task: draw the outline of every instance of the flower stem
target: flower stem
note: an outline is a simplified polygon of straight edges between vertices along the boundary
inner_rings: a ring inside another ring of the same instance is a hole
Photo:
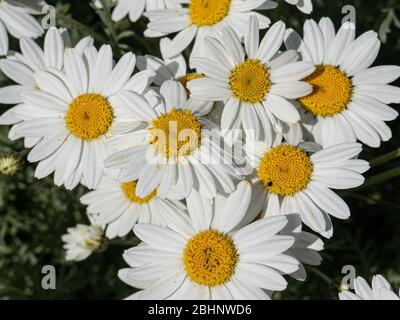
[[[119,58],[121,55],[119,43],[116,31],[114,25],[114,23],[111,17],[111,6],[109,1],[107,0],[100,0],[102,5],[102,9],[97,9],[96,11],[103,23],[106,28],[111,44],[114,49],[114,53],[118,55]]]
[[[370,163],[371,167],[375,167],[383,164],[399,157],[400,157],[400,148],[378,157],[370,161]]]
[[[400,167],[396,167],[398,168],[391,169],[380,174],[378,174],[367,179],[363,185],[355,189],[358,189],[356,190],[364,189],[364,188],[379,184],[386,181],[394,178],[400,176]]]
[[[311,266],[307,266],[307,270],[308,270],[313,273],[320,277],[322,279],[329,285],[332,283],[332,279],[327,275],[323,272],[316,268]]]
[[[73,27],[80,30],[84,33],[91,36],[96,40],[94,41],[101,43],[101,44],[106,43],[107,43],[107,39],[98,33],[94,31],[90,28],[76,20],[68,16],[58,13],[56,18],[60,21],[63,26],[68,27]]]
[[[391,169],[380,174],[375,175],[368,178],[366,180],[363,185],[360,186],[356,188],[350,189],[340,193],[341,196],[346,196],[354,193],[369,187],[380,184],[386,181],[397,177],[400,176],[400,167],[396,167],[398,168]]]

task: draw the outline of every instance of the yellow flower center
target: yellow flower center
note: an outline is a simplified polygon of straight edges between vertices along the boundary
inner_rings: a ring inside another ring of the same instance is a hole
[[[21,158],[18,156],[14,154],[10,153],[11,154],[5,154],[0,157],[0,175],[8,176],[12,176],[18,173],[18,172],[21,168],[22,164]]]
[[[85,239],[84,242],[84,246],[87,247],[92,248],[96,248],[100,246],[101,242],[97,240],[89,239]]]
[[[74,99],[69,106],[66,117],[66,124],[69,131],[77,137],[83,140],[93,140],[103,135],[108,132],[112,124],[114,116],[113,115],[113,111],[107,99],[97,94],[84,94]]]
[[[307,96],[299,99],[302,106],[308,111],[316,116],[327,117],[332,116],[341,112],[347,107],[351,99],[353,86],[351,81],[344,72],[333,66],[329,65],[321,65],[317,67],[316,71],[304,80],[313,86],[313,92]]]
[[[201,140],[201,124],[196,116],[189,110],[177,110],[174,108],[171,112],[162,115],[152,121],[152,126],[149,130],[151,135],[150,141],[156,148],[159,154],[161,154],[169,158],[181,156],[190,154],[200,146]]]
[[[199,233],[189,240],[185,248],[183,255],[183,263],[188,277],[193,281],[201,285],[206,285],[211,287],[221,285],[229,281],[235,271],[235,268],[239,259],[236,248],[231,238],[227,235],[214,230],[207,230]]]
[[[185,88],[187,94],[189,97],[191,93],[187,86],[188,82],[189,82],[196,79],[202,78],[206,77],[205,76],[201,74],[191,73],[193,74],[188,74],[179,78],[178,80]]]
[[[142,204],[147,203],[151,200],[157,195],[157,191],[155,190],[145,197],[141,198],[136,195],[136,190],[137,182],[135,181],[131,181],[133,182],[123,183],[121,187],[127,199],[132,202],[138,204]]]
[[[230,86],[233,93],[240,101],[252,103],[261,102],[269,91],[271,86],[269,72],[266,66],[258,60],[248,59],[245,62],[239,65],[231,72],[230,81]]]
[[[189,15],[192,23],[198,26],[211,26],[216,24],[223,20],[228,14],[230,9],[231,0],[191,0],[189,4]]]
[[[272,193],[284,196],[291,196],[305,188],[310,181],[313,170],[313,165],[308,155],[302,150],[296,147],[289,145],[280,145],[266,152],[261,161],[258,170],[258,176],[267,190]]]

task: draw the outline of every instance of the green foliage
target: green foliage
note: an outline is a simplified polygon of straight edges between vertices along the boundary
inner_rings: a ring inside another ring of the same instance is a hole
[[[125,266],[121,253],[135,242],[131,237],[110,242],[105,251],[93,255],[83,262],[70,264],[64,260],[61,238],[67,228],[80,223],[88,223],[84,208],[78,200],[86,191],[82,186],[71,192],[53,186],[52,177],[38,181],[34,177],[34,165],[25,162],[17,176],[9,177],[0,176],[0,299],[73,299],[120,299],[133,292],[116,277],[118,269]],[[369,279],[375,273],[382,273],[397,289],[400,285],[400,257],[399,253],[400,235],[399,170],[400,160],[395,156],[375,161],[376,166],[368,173],[369,177],[391,172],[390,178],[370,180],[367,186],[342,194],[352,211],[352,217],[347,221],[334,220],[334,237],[326,242],[326,248],[323,252],[324,261],[320,267],[308,268],[309,277],[305,283],[290,279],[287,291],[275,294],[274,298],[291,299],[336,299],[343,265],[354,265],[359,274]],[[71,32],[72,38],[76,43],[82,36],[93,35],[97,45],[107,42],[111,44],[117,57],[130,50],[138,54],[159,54],[158,39],[146,39],[141,36],[145,28],[145,19],[133,25],[126,19],[116,24],[110,21],[109,0],[103,0],[104,10],[93,10],[88,1],[74,0],[54,0],[49,2],[57,7],[59,25],[67,27]],[[384,43],[377,64],[397,64],[400,47],[399,5],[396,0],[380,1],[315,1],[316,5],[312,17],[318,19],[323,16],[330,16],[338,26],[343,17],[340,9],[347,4],[353,4],[357,11],[357,25],[359,33],[371,29],[378,31]],[[281,6],[276,10],[267,13],[273,21],[280,19],[301,32],[301,26],[307,17],[282,1]],[[400,127],[398,121],[390,124],[393,131],[393,139],[377,150],[366,148],[361,157],[370,160],[399,147]],[[14,151],[25,159],[27,153],[21,141],[11,143],[7,138],[8,128],[0,126],[0,153]],[[55,265],[57,272],[57,290],[44,291],[41,287],[41,268],[45,265]],[[1,87],[8,83],[4,76],[0,81]],[[1,114],[9,106],[0,106]]]

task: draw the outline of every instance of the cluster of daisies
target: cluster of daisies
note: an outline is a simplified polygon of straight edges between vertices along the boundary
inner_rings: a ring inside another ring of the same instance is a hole
[[[337,32],[330,18],[305,21],[303,37],[280,21],[273,24],[261,11],[274,8],[276,3],[265,0],[116,0],[112,17],[115,22],[128,16],[133,23],[143,16],[149,21],[144,36],[160,38],[161,56],[137,56],[130,51],[115,62],[111,47],[106,44],[97,49],[89,36],[72,46],[67,29],[50,28],[45,34],[43,48],[33,38],[44,32],[30,15],[34,13],[25,0],[0,2],[0,48],[6,56],[0,63],[0,70],[17,84],[0,88],[0,102],[14,105],[0,116],[0,125],[12,125],[8,135],[11,140],[22,139],[29,150],[28,162],[37,163],[35,175],[38,180],[53,174],[55,185],[71,190],[81,184],[91,190],[79,200],[87,207],[90,225],[78,225],[63,236],[68,260],[80,261],[104,247],[105,240],[134,234],[142,243],[122,253],[128,267],[119,271],[119,278],[137,290],[130,299],[269,299],[274,291],[283,291],[287,285],[286,275],[302,281],[306,279],[306,265],[319,266],[324,243],[317,234],[329,239],[333,234],[332,218],[344,219],[350,218],[350,209],[334,191],[362,186],[369,163],[358,158],[363,146],[377,147],[392,137],[387,123],[399,115],[387,104],[400,102],[400,89],[389,84],[400,77],[400,66],[371,66],[379,53],[380,42],[375,32],[369,31],[357,37],[353,23],[345,23]],[[398,298],[380,275],[373,279],[372,289],[361,279],[356,279],[355,294],[343,291],[339,298]],[[20,52],[7,52],[7,30],[20,40]],[[312,0],[285,0],[307,14],[312,11]],[[191,55],[185,58],[182,52],[188,47]],[[94,5],[101,9],[102,1],[95,1]],[[45,1],[32,1],[40,7]],[[268,29],[261,38],[260,29]]]

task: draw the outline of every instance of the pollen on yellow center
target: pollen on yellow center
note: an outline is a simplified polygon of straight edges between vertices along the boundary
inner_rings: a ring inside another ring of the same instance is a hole
[[[313,168],[312,162],[306,152],[296,147],[289,145],[280,145],[266,152],[261,160],[258,170],[258,175],[266,190],[272,193],[283,196],[291,196],[300,191],[306,188],[311,179]]]
[[[231,237],[227,235],[214,230],[201,231],[188,241],[183,253],[183,261],[184,267],[189,278],[194,282],[211,287],[221,285],[230,280],[235,271],[235,268],[239,259],[235,245]]]
[[[107,133],[111,126],[114,118],[113,111],[107,99],[97,94],[83,94],[74,99],[69,106],[66,116],[66,125],[70,132],[80,139],[87,140],[93,140]]]
[[[228,14],[230,9],[231,4],[231,0],[190,0],[189,5],[189,16],[192,23],[198,26],[211,26],[216,24],[223,20]]]
[[[136,188],[137,184],[136,180],[131,182],[121,184],[121,187],[126,198],[130,201],[137,204],[142,204],[147,203],[151,200],[157,195],[157,191],[155,190],[144,198],[138,197],[136,194]]]
[[[192,74],[188,74],[179,78],[178,79],[178,80],[184,87],[188,96],[190,96],[191,93],[187,86],[188,82],[189,82],[196,79],[202,78],[206,77],[204,75],[195,73],[190,73]]]
[[[149,130],[151,135],[150,141],[156,148],[159,154],[161,154],[169,158],[181,156],[190,154],[200,146],[201,142],[201,131],[202,127],[197,117],[189,110],[178,110],[174,108],[168,113],[163,114],[152,121],[152,126]]]
[[[252,103],[261,102],[265,97],[269,91],[271,86],[270,76],[267,67],[258,60],[248,59],[246,61],[239,65],[231,72],[230,81],[230,86],[233,93],[240,101]]]
[[[336,67],[329,65],[321,65],[317,67],[316,71],[304,80],[313,86],[313,92],[307,96],[299,99],[301,105],[308,111],[316,116],[327,117],[332,116],[341,112],[347,107],[351,99],[353,87],[352,82],[347,75]]]

